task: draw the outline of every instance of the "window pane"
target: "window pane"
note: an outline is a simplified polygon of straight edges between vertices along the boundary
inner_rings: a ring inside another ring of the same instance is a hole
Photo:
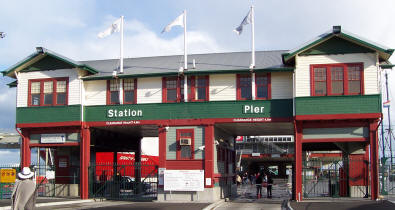
[[[44,105],[52,105],[53,103],[53,93],[46,93],[48,94],[44,94]],[[45,91],[45,88],[44,89]]]
[[[352,93],[359,93],[357,94],[361,93],[361,85],[360,81],[349,81],[348,84],[349,92]]]
[[[352,93],[360,94],[361,92],[361,68],[358,66],[351,66],[349,67],[348,68],[348,84],[349,92]]]
[[[177,90],[175,89],[168,89],[167,92],[167,101],[176,101],[177,99]]]
[[[251,87],[241,87],[241,98],[246,99],[250,99],[252,98]]]
[[[327,92],[326,87],[326,68],[314,68],[314,89],[315,87],[314,93],[317,95],[326,95]]]
[[[180,79],[180,94],[181,98],[180,101],[184,101],[184,79]]]
[[[180,152],[181,154],[181,158],[184,159],[188,159],[192,158],[191,153],[191,146],[181,146]]]
[[[331,84],[332,88],[331,93],[334,94],[343,94],[343,88],[344,84],[343,79],[343,68],[341,67],[332,67],[331,70]]]
[[[315,94],[318,95],[326,95],[326,82],[317,82],[316,80],[315,85]]]
[[[134,90],[134,79],[125,79],[124,82],[124,90],[127,91]]]
[[[40,94],[40,82],[32,82],[31,85],[31,94]]]
[[[66,104],[66,93],[57,93],[57,100],[56,104]]]
[[[53,93],[53,81],[46,81],[48,82],[44,82],[44,93]]]
[[[134,103],[134,91],[125,91],[125,99],[124,99],[126,103]]]
[[[206,100],[206,89],[205,87],[203,88],[198,88],[197,91],[198,98],[196,99],[201,100]]]
[[[115,80],[110,80],[110,91],[119,91],[119,81]]]
[[[66,93],[66,81],[57,81],[56,85],[57,84],[56,92],[59,93]]]
[[[113,91],[110,93],[110,97],[111,103],[119,104],[119,91]]]
[[[173,89],[177,88],[177,78],[167,78],[166,81],[166,88],[169,89]]]
[[[260,98],[268,98],[268,90],[267,86],[258,86],[257,89],[257,97]]]
[[[40,94],[33,94],[31,95],[32,99],[31,101],[32,105],[36,105],[36,106],[40,105]]]

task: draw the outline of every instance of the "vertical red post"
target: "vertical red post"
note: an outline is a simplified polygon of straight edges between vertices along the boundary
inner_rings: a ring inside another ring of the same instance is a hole
[[[166,138],[167,130],[165,127],[161,126],[158,128],[159,146],[159,168],[166,168]],[[159,174],[160,171],[158,171],[159,179],[159,187],[162,188],[163,188],[163,174]]]
[[[81,130],[81,138],[82,136],[80,143],[80,179],[80,195],[81,199],[88,199],[89,195],[89,190],[88,192],[89,186],[89,178],[88,174],[89,170],[90,154],[90,132],[89,127],[84,126]]]
[[[205,187],[209,188],[213,187],[214,169],[214,126],[212,125],[207,125],[205,128],[205,157],[204,161],[205,179]],[[210,179],[212,183],[206,183],[206,179]]]
[[[21,148],[20,146],[21,163],[21,167],[29,167],[31,163],[31,150],[29,144],[30,146],[30,133],[28,130],[24,129],[22,129],[22,134],[23,136],[21,137],[22,141]]]
[[[295,186],[294,189],[294,193],[293,197],[298,201],[301,201],[303,197],[302,188],[302,122],[300,121],[295,121],[295,160],[294,158],[295,164],[295,168],[293,176]]]
[[[371,122],[369,126],[370,140],[370,154],[371,174],[371,199],[375,201],[378,197],[379,188],[378,177],[378,146],[377,129],[378,125],[376,120],[372,122]]]

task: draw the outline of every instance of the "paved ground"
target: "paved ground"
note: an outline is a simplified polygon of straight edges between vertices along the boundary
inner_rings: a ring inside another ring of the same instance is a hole
[[[291,202],[291,207],[295,210],[317,210],[315,209],[322,210],[394,210],[395,208],[395,204],[391,202],[387,201],[369,201],[365,200],[355,201],[349,201],[341,200],[343,201],[319,202],[307,202],[309,201],[302,202],[296,203],[298,202]]]
[[[52,198],[38,197],[36,202],[37,204],[42,203],[56,202],[71,201],[76,201],[81,200],[77,198],[75,199],[56,198]],[[11,202],[10,199],[0,199],[0,207],[10,206]]]

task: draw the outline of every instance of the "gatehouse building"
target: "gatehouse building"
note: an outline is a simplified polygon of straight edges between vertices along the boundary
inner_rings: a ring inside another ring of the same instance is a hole
[[[84,199],[95,196],[93,183],[111,181],[99,168],[98,153],[113,153],[112,164],[119,160],[118,154],[128,153],[133,154],[133,164],[142,163],[141,147],[145,139],[157,139],[159,159],[150,163],[149,172],[142,172],[144,164],[135,167],[130,174],[132,183],[143,183],[147,176],[154,178],[156,198],[161,201],[170,200],[192,200],[213,201],[230,195],[235,192],[236,161],[240,157],[247,164],[257,162],[267,166],[277,165],[278,176],[286,177],[292,175],[292,199],[301,200],[308,195],[307,177],[310,172],[317,176],[323,176],[328,169],[317,169],[310,159],[334,156],[350,160],[342,162],[341,170],[336,176],[348,177],[339,183],[343,196],[352,196],[350,190],[354,187],[369,190],[364,193],[376,200],[378,194],[378,143],[377,130],[382,117],[381,88],[381,70],[392,67],[388,60],[394,50],[342,30],[340,26],[335,26],[331,30],[293,50],[256,51],[256,66],[250,71],[250,52],[213,53],[188,55],[189,61],[187,69],[181,71],[183,56],[166,56],[131,58],[124,59],[124,73],[117,72],[119,61],[115,59],[76,61],[42,47],[37,47],[35,52],[2,72],[4,76],[16,79],[8,85],[17,89],[16,126],[22,138],[21,150],[21,166],[31,165],[31,149],[36,148],[51,148],[54,152],[54,169],[57,183],[73,188],[76,195]],[[171,191],[165,190],[176,186],[166,186],[166,170],[182,174],[197,173],[192,176],[201,179],[199,186]],[[235,143],[236,136],[256,136],[254,142]],[[120,172],[120,167],[114,166],[109,176],[127,176]],[[352,169],[356,164],[351,159],[365,162],[356,172]],[[78,180],[66,179],[72,173],[78,176]],[[237,157],[236,149],[245,151]],[[143,185],[140,191],[154,186]],[[353,175],[363,178],[354,180]],[[332,156],[334,150],[339,152]]]

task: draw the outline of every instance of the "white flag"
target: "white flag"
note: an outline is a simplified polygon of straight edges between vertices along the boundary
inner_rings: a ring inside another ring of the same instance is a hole
[[[178,25],[182,27],[184,27],[184,13],[183,13],[179,16],[173,21],[164,28],[161,33],[168,32],[170,31],[173,26],[177,26]]]
[[[232,31],[234,31],[239,35],[241,34],[243,30],[243,26],[251,23],[252,21],[252,15],[251,10],[250,10],[239,26],[235,29]]]
[[[103,38],[108,36],[115,32],[119,32],[121,27],[121,18],[118,19],[112,23],[112,25],[105,30],[101,32],[97,35],[99,38]]]

